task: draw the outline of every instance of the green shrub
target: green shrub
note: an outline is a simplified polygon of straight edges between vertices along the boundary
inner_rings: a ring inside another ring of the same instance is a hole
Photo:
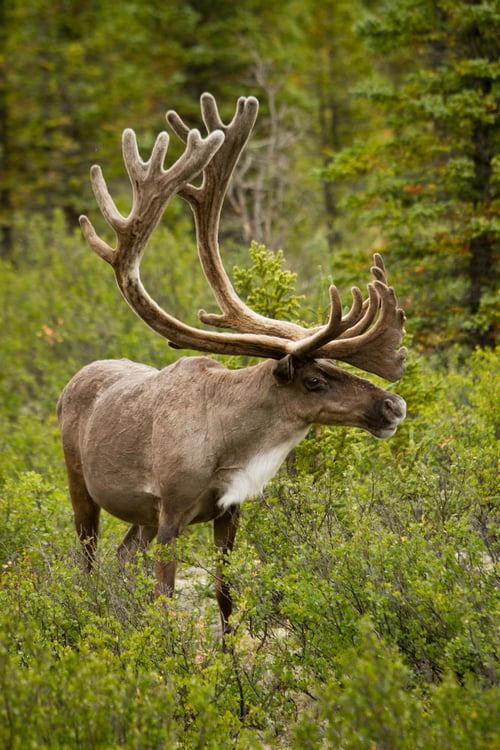
[[[70,526],[70,509],[65,491],[55,488],[40,475],[33,472],[26,472],[18,478],[9,478],[0,489],[0,559],[3,564],[11,564],[13,560],[20,557],[28,550],[39,558],[43,568],[47,559],[51,559],[54,552],[54,538],[67,537]]]
[[[440,683],[424,690],[415,687],[412,675],[396,649],[377,635],[369,619],[360,620],[360,638],[355,648],[346,649],[339,659],[340,664],[339,677],[329,681],[322,692],[315,711],[302,718],[295,729],[293,747],[299,750],[318,748],[325,746],[353,750],[380,748],[386,750],[428,750],[434,746],[444,750],[467,750],[473,747],[479,750],[490,750],[499,746],[500,740],[496,717],[500,692],[499,685],[479,691],[474,683],[462,685],[447,674]]]

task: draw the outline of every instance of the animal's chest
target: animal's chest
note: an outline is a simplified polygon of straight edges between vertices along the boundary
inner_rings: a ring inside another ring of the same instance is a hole
[[[247,462],[240,467],[235,467],[232,471],[228,468],[230,475],[228,485],[218,502],[219,507],[225,509],[234,504],[240,504],[246,499],[250,498],[260,493],[265,485],[276,473],[288,454],[302,439],[307,433],[307,429],[298,436],[269,450],[259,452],[250,457]]]

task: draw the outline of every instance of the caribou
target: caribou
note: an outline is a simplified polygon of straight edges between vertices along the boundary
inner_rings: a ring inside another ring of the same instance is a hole
[[[222,121],[214,97],[203,93],[200,108],[207,135],[189,127],[174,110],[166,113],[167,123],[184,144],[183,154],[168,168],[164,168],[170,138],[166,132],[159,133],[148,161],[141,160],[134,131],[127,129],[123,135],[123,157],[133,190],[132,209],[125,217],[117,209],[98,165],[91,168],[91,182],[100,211],[117,236],[114,249],[100,238],[86,215],[79,220],[89,246],[112,266],[119,289],[132,310],[173,347],[199,353],[252,356],[264,360],[255,365],[231,370],[209,356],[185,356],[161,370],[122,359],[97,361],[82,368],[63,389],[57,407],[75,526],[81,545],[83,567],[90,572],[95,559],[101,508],[131,525],[117,551],[123,565],[157,537],[154,568],[157,596],[171,597],[175,591],[175,542],[189,524],[213,521],[215,545],[219,551],[215,582],[223,635],[231,631],[231,591],[223,570],[234,544],[242,501],[257,495],[313,424],[360,427],[378,438],[390,438],[407,415],[404,399],[333,363],[338,360],[393,382],[403,373],[406,351],[401,345],[405,317],[387,280],[382,258],[376,253],[365,300],[358,287],[352,289],[352,304],[345,314],[337,287],[330,286],[330,309],[327,323],[311,328],[258,315],[238,297],[224,268],[218,242],[220,215],[228,184],[257,117],[258,101],[253,97],[241,97],[229,125]],[[217,315],[200,310],[198,319],[209,328],[190,326],[172,316],[151,298],[141,282],[139,268],[146,244],[173,195],[181,196],[193,211],[199,261],[221,311]]]

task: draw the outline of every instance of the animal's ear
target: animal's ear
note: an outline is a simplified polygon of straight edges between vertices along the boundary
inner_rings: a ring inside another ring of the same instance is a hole
[[[273,374],[278,384],[283,385],[290,384],[293,380],[295,369],[294,360],[293,356],[289,354],[279,360],[278,361],[273,371]]]

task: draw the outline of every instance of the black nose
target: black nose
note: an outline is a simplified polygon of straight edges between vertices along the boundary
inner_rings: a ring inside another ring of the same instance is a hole
[[[387,420],[388,422],[395,423],[393,422],[399,423],[406,417],[406,402],[400,397],[395,395],[390,398],[384,399],[381,410],[383,415]]]

